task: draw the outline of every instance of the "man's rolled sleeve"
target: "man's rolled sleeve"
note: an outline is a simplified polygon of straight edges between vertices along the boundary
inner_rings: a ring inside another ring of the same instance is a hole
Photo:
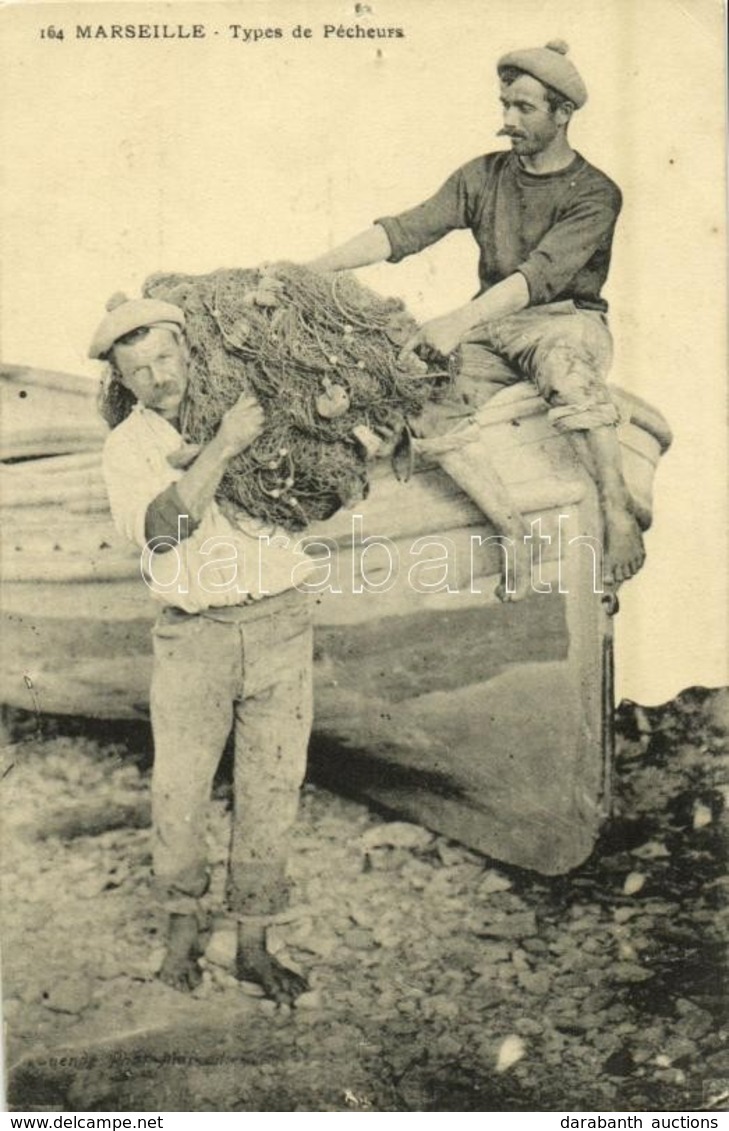
[[[181,499],[176,483],[173,482],[150,502],[145,512],[145,537],[147,543],[153,543],[157,538],[166,540],[157,547],[159,553],[171,548],[170,539],[185,539],[199,526],[199,522],[190,515]]]
[[[589,200],[580,201],[561,219],[554,224],[536,247],[516,269],[525,277],[529,291],[531,305],[549,303],[561,295],[574,277],[600,249],[609,257],[612,235],[620,208],[619,196],[614,202]]]
[[[396,263],[436,242],[451,231],[468,227],[470,223],[466,171],[462,168],[453,173],[436,193],[427,200],[411,209],[394,216],[378,218],[375,222],[385,229],[392,249],[388,262]]]

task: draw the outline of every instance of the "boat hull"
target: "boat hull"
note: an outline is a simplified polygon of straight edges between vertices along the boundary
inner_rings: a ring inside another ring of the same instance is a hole
[[[505,606],[494,595],[503,556],[484,517],[438,466],[422,466],[407,484],[399,484],[385,467],[376,468],[368,500],[307,533],[329,547],[318,560],[328,583],[314,598],[316,692],[312,766],[320,779],[432,827],[500,860],[551,875],[566,872],[588,856],[609,805],[612,699],[612,623],[600,593],[589,542],[601,534],[593,486],[580,469],[568,441],[548,427],[542,402],[525,385],[500,395],[480,414],[481,438],[471,451],[477,466],[480,448],[500,474],[529,523],[538,523],[543,552],[528,598]],[[150,627],[157,609],[139,575],[138,554],[120,542],[106,509],[96,441],[88,449],[4,468],[2,702],[33,710],[114,719],[147,718],[151,654]],[[653,473],[667,441],[658,424],[629,418],[621,429],[626,476],[640,505],[650,513]],[[652,411],[634,401],[633,414]]]

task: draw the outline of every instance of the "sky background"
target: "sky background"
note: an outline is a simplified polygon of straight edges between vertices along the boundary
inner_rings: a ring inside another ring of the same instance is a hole
[[[503,145],[494,62],[505,50],[565,38],[591,96],[571,126],[571,144],[620,184],[625,198],[607,291],[617,352],[611,379],[659,407],[674,430],[675,444],[659,468],[646,568],[623,592],[618,623],[618,694],[647,704],[663,701],[687,685],[727,683],[727,527],[724,26],[720,0],[372,0],[361,26],[404,27],[404,39],[323,40],[323,24],[356,24],[354,4],[327,0],[242,0],[236,4],[198,3],[9,4],[0,9],[3,191],[0,293],[0,342],[3,360],[97,376],[85,352],[107,297],[117,289],[136,294],[145,276],[160,269],[196,272],[314,256],[367,226],[375,216],[398,211],[430,195],[458,164]],[[476,250],[469,233],[456,233],[416,258],[362,271],[362,281],[403,298],[421,321],[471,298],[476,284]],[[77,41],[75,24],[158,23],[205,23],[205,41]],[[283,27],[286,38],[247,43],[232,38],[227,25]],[[51,23],[66,30],[64,41],[40,39],[40,29]],[[300,22],[313,27],[314,38],[296,41],[287,33]]]

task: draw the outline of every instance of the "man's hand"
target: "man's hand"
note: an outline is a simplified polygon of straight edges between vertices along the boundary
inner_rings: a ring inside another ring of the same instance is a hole
[[[461,321],[452,315],[446,315],[427,322],[405,344],[399,355],[399,362],[405,362],[410,354],[416,353],[426,358],[436,357],[446,359],[458,348],[465,333],[466,329]]]
[[[200,453],[201,445],[185,442],[167,456],[167,462],[173,467],[179,469],[185,469],[191,465]]]
[[[216,492],[232,458],[250,446],[261,432],[264,424],[264,412],[255,397],[248,394],[242,394],[231,408],[225,413],[215,436],[201,448],[197,457],[176,483],[177,492],[187,514],[198,521],[202,520],[206,510],[214,500]]]
[[[264,413],[263,409],[255,397],[248,394],[242,394],[234,405],[223,416],[219,430],[219,435],[226,447],[231,450],[231,454],[237,454],[249,447],[262,431],[264,423]]]

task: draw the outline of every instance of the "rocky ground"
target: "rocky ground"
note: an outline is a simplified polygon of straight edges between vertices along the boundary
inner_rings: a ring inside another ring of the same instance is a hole
[[[721,1028],[727,911],[723,818],[729,802],[729,691],[690,690],[665,707],[647,710],[625,703],[618,711],[614,818],[588,864],[558,881],[508,870],[416,825],[405,824],[310,784],[305,789],[291,867],[297,897],[289,919],[272,930],[270,948],[307,975],[311,988],[293,1010],[277,1006],[231,976],[234,941],[229,924],[214,916],[222,885],[228,821],[227,780],[222,772],[210,821],[211,858],[215,861],[204,981],[190,998],[155,981],[163,925],[148,896],[149,738],[144,729],[92,732],[88,725],[46,719],[5,749],[3,856],[3,982],[10,1106],[17,1110],[464,1111],[699,1111],[726,1109],[729,1092],[729,1052]]]

